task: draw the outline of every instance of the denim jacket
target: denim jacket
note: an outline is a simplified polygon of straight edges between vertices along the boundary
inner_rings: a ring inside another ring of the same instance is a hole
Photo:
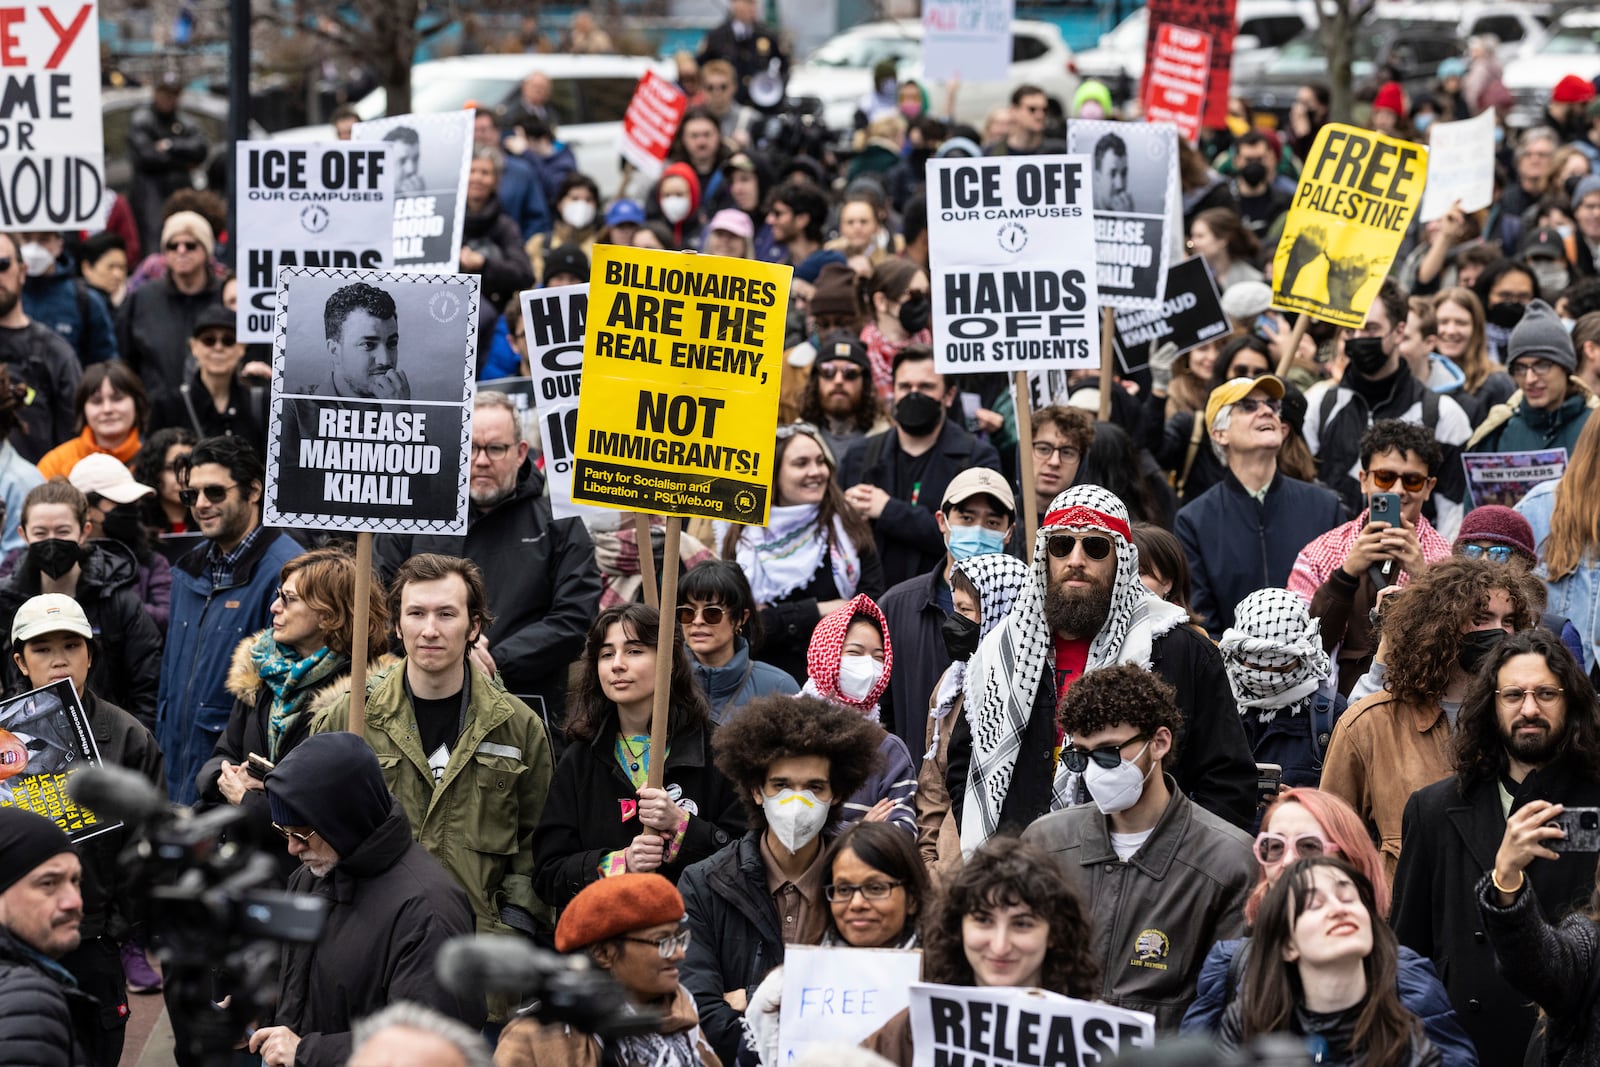
[[[1582,561],[1574,572],[1559,580],[1549,580],[1546,566],[1542,563],[1533,573],[1546,583],[1549,598],[1547,609],[1552,614],[1566,617],[1580,633],[1584,650],[1583,668],[1587,671],[1596,665],[1596,640],[1600,638],[1600,560],[1591,554]],[[1516,506],[1516,510],[1528,520],[1541,551],[1550,532],[1551,520],[1560,478],[1536,485]]]

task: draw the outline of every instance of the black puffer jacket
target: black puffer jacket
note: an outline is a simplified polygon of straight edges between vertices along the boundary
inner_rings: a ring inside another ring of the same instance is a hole
[[[474,933],[474,919],[464,891],[413,838],[404,811],[396,800],[389,816],[361,846],[338,863],[326,878],[319,878],[303,865],[289,881],[289,890],[323,897],[328,906],[327,921],[316,944],[285,946],[274,1019],[302,1038],[294,1060],[297,1067],[341,1067],[352,1053],[351,1029],[356,1021],[395,1001],[407,1000],[437,1009],[479,1030],[486,1019],[485,1002],[455,996],[444,989],[434,974],[435,957],[447,940]],[[271,781],[275,792],[285,784],[277,772]],[[328,797],[324,783],[318,783],[314,796]]]
[[[188,342],[200,312],[221,299],[218,280],[208,275],[204,288],[193,294],[182,293],[174,286],[170,277],[160,277],[131,292],[117,311],[118,350],[122,358],[139,374],[152,402],[174,395],[185,377],[190,355]]]
[[[66,972],[19,941],[4,927],[0,927],[0,1067],[89,1067],[97,1062],[98,1006],[94,999],[75,988]]]
[[[558,763],[535,838],[533,887],[541,900],[563,908],[584,886],[599,879],[598,868],[605,854],[625,847],[644,830],[630,806],[638,794],[613,754],[618,727],[614,715],[590,743],[570,743]],[[744,811],[732,786],[711,762],[710,726],[671,731],[663,780],[669,793],[677,791],[679,804],[692,816],[678,857],[657,872],[676,882],[683,870],[732,843],[745,829]]]
[[[82,887],[84,917],[80,929],[84,941],[107,935],[121,940],[127,933],[126,920],[119,907],[120,889],[117,858],[129,839],[128,827],[93,836],[77,846],[84,867]],[[103,764],[135,771],[159,789],[164,786],[163,758],[153,734],[127,711],[97,696],[90,684],[81,698]]]
[[[598,613],[601,583],[592,540],[580,519],[553,519],[549,500],[542,495],[544,480],[529,461],[523,465],[513,494],[486,512],[472,509],[466,536],[388,535],[376,538],[375,548],[385,580],[391,580],[401,563],[415,553],[439,553],[470,558],[482,568],[488,587],[488,607],[495,620],[488,633],[490,649],[506,688],[541,716],[552,739],[558,735],[565,703],[567,667],[580,653],[590,624]]]
[[[475,272],[481,279],[478,347],[480,363],[491,345],[500,314],[517,296],[520,291],[534,285],[534,270],[524,246],[520,225],[509,215],[504,213],[497,195],[491,195],[486,204],[475,212],[469,204],[465,208],[462,245],[463,250],[470,249],[484,256],[484,264]]]
[[[680,983],[695,997],[702,1029],[722,1063],[734,1064],[742,1041],[741,1015],[726,1002],[723,994],[736,990],[753,991],[772,969],[784,961],[784,943],[760,851],[760,830],[751,832],[712,857],[686,869],[678,883],[692,937],[680,970]]]
[[[74,599],[80,604],[94,633],[97,649],[85,684],[89,690],[112,695],[145,726],[154,729],[163,643],[161,632],[145,607],[138,589],[139,569],[132,551],[117,541],[98,539],[90,541]],[[26,600],[40,594],[40,576],[24,556],[16,571],[0,587],[0,632],[9,635],[15,614]],[[15,695],[32,688],[7,655],[4,666],[6,693]]]

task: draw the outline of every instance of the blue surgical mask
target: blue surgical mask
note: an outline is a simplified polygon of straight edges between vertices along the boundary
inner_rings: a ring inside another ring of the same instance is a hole
[[[1005,536],[1003,532],[990,530],[981,526],[951,526],[948,546],[953,561],[961,561],[975,556],[1003,553],[1005,544]]]
[[[1434,120],[1434,116],[1430,113],[1422,113],[1415,116],[1413,120],[1416,132],[1420,134],[1425,132]]]

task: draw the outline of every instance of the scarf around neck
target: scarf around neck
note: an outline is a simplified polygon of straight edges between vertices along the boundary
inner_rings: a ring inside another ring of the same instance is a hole
[[[755,601],[760,604],[778,603],[806,585],[822,564],[824,553],[829,553],[829,561],[838,597],[848,599],[855,595],[861,575],[860,554],[839,517],[835,515],[831,537],[818,528],[818,504],[771,506],[769,525],[744,529],[736,545],[736,559],[750,581]],[[718,522],[716,538],[719,544],[726,531],[726,525]]]
[[[250,651],[251,661],[261,679],[273,692],[267,727],[268,759],[274,762],[278,760],[283,739],[307,712],[310,698],[322,683],[349,665],[349,658],[324,646],[310,656],[296,659],[292,650],[276,641],[269,630],[259,636]]]
[[[967,854],[995,834],[1038,689],[1054,656],[1054,635],[1045,615],[1045,592],[1049,579],[1047,543],[1051,535],[1070,532],[1107,535],[1115,546],[1117,565],[1107,618],[1091,642],[1084,672],[1127,662],[1149,670],[1155,640],[1188,620],[1187,612],[1152,595],[1139,580],[1137,549],[1133,546],[1126,505],[1101,486],[1086,484],[1070,487],[1055,498],[1037,532],[1030,581],[1023,587],[1005,620],[983,639],[969,664],[964,688],[965,708],[971,730],[972,752],[960,833],[962,851]],[[1075,776],[1057,766],[1052,809],[1067,806],[1074,791]]]

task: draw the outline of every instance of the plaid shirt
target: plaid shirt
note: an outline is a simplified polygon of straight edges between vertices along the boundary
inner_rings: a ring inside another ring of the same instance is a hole
[[[211,544],[207,559],[213,589],[228,587],[234,584],[234,571],[240,560],[254,543],[264,528],[258,524],[230,552],[222,553],[215,542]]]
[[[1343,563],[1368,521],[1368,512],[1364,509],[1357,518],[1320,536],[1302,549],[1293,566],[1286,588],[1296,593],[1309,605],[1319,589]],[[1452,545],[1430,525],[1425,517],[1418,515],[1416,533],[1424,559],[1429,565],[1451,555]],[[1399,569],[1396,584],[1407,584],[1411,576],[1403,569]]]

